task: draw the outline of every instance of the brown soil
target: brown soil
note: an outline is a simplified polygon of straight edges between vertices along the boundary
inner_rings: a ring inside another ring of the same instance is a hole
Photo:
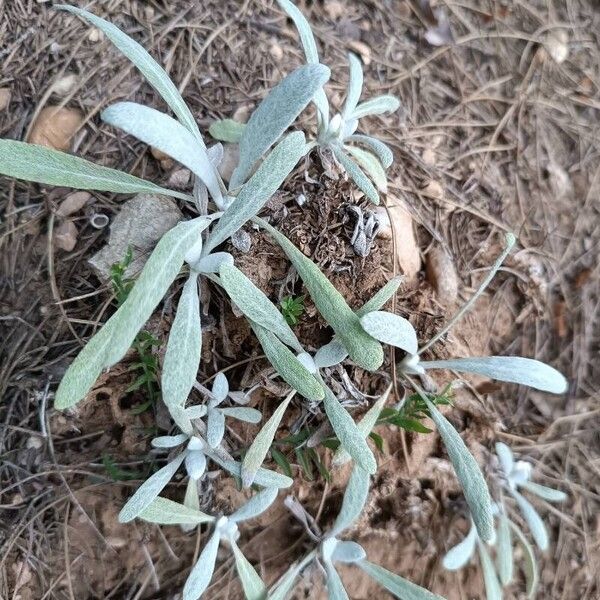
[[[567,489],[571,500],[546,515],[554,544],[542,561],[540,598],[590,600],[599,598],[600,474],[598,470],[598,292],[600,108],[598,12],[589,2],[572,0],[566,3],[446,4],[455,44],[432,48],[424,38],[427,20],[416,2],[347,2],[339,15],[331,2],[301,6],[315,26],[324,61],[333,67],[332,101],[341,105],[348,50],[363,52],[369,94],[390,92],[402,99],[402,116],[370,119],[364,129],[381,137],[394,148],[390,192],[406,202],[418,223],[418,241],[425,263],[433,245],[450,251],[460,284],[460,299],[468,298],[499,251],[503,230],[516,231],[520,244],[477,307],[435,351],[435,355],[520,354],[549,361],[567,374],[572,385],[566,399],[472,379],[456,392],[455,407],[446,411],[484,467],[489,464],[494,440],[503,440],[534,462],[539,481]],[[64,415],[52,409],[53,391],[68,365],[86,340],[113,310],[111,290],[99,283],[86,261],[105,241],[108,234],[89,225],[93,214],[116,215],[123,197],[97,193],[75,219],[78,241],[71,253],[52,246],[56,207],[69,191],[0,179],[0,208],[2,212],[0,326],[2,361],[0,369],[0,566],[0,599],[175,598],[204,540],[200,533],[186,534],[175,528],[117,524],[116,513],[139,482],[113,480],[102,461],[106,455],[121,469],[146,476],[156,465],[147,453],[150,438],[166,424],[160,410],[133,414],[144,397],[124,392],[132,381],[131,356],[102,377],[90,398]],[[156,160],[144,145],[102,126],[97,113],[110,102],[126,98],[163,109],[163,102],[107,41],[89,37],[89,27],[42,2],[0,1],[0,87],[11,90],[11,104],[0,112],[0,136],[23,140],[35,115],[48,105],[64,104],[87,115],[72,150],[84,157],[164,184],[177,166]],[[272,3],[260,0],[157,3],[128,0],[93,7],[145,45],[180,86],[204,132],[214,119],[256,104],[271,85],[301,61],[295,34]],[[464,502],[437,434],[417,435],[381,427],[385,446],[367,510],[351,535],[366,548],[370,559],[451,599],[483,598],[480,573],[474,566],[453,575],[441,569],[441,556],[466,530]],[[329,178],[315,159],[294,174],[266,212],[299,248],[319,264],[353,307],[357,307],[394,274],[393,244],[377,238],[367,258],[356,257],[349,243],[353,222],[345,209],[349,203],[368,208],[348,182]],[[268,367],[244,319],[235,316],[219,290],[210,286],[205,293],[202,381],[207,382],[217,369],[229,367],[233,385],[267,384]],[[290,562],[301,556],[307,540],[303,530],[280,504],[243,530],[241,547],[268,583],[274,581]],[[249,254],[236,253],[236,262],[274,301],[303,291],[278,246],[247,226],[254,242]],[[404,286],[389,308],[409,318],[425,341],[452,311],[434,293],[423,270],[415,284]],[[348,474],[343,468],[328,482],[298,475],[291,491],[324,528],[334,519]],[[228,478],[220,477],[207,486],[203,498],[209,510],[229,512],[245,497]],[[314,349],[332,334],[308,298],[297,332],[303,343]],[[208,598],[238,598],[240,593],[229,554],[222,553]],[[352,600],[386,596],[359,572],[348,567],[342,574]],[[356,369],[348,373],[359,389],[369,394],[381,390],[394,356],[389,355],[383,372],[374,377]],[[163,342],[174,313],[175,290],[147,327]],[[568,59],[557,64],[543,42],[560,28],[568,34]],[[316,598],[323,593],[318,570],[306,574],[296,591],[296,598]],[[252,400],[269,415],[285,387],[271,384]],[[65,98],[48,95],[50,84],[66,73],[75,73],[78,82]],[[256,430],[243,424],[232,431],[236,444],[249,440]],[[294,406],[286,426],[303,415],[301,406]],[[167,492],[180,499],[183,488],[176,481]],[[520,580],[506,597],[520,598]],[[308,201],[300,208],[295,199],[302,192]]]

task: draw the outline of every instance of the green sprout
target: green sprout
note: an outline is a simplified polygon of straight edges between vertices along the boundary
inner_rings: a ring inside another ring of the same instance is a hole
[[[299,318],[305,310],[304,302],[305,296],[302,295],[295,298],[288,296],[282,299],[280,304],[282,313],[287,323],[292,327],[298,324]]]

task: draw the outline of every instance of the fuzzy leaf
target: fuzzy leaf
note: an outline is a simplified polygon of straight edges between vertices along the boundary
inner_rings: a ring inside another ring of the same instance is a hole
[[[326,581],[328,596],[328,600],[349,600],[349,598],[338,573],[333,565],[330,561],[324,561],[324,565],[326,574]]]
[[[483,574],[485,585],[487,600],[502,600],[502,590],[496,574],[493,562],[484,544],[479,542],[478,547]]]
[[[214,522],[215,518],[202,512],[165,498],[157,497],[143,510],[139,513],[138,517],[148,522],[164,525],[196,525],[202,523]]]
[[[202,339],[199,296],[198,291],[197,274],[191,273],[185,284],[179,301],[175,318],[170,331],[163,366],[161,381],[162,399],[168,407],[175,405],[183,407],[195,382],[200,360]]]
[[[119,102],[105,109],[101,114],[101,118],[107,123],[122,130],[166,154],[188,168],[205,184],[213,198],[219,204],[222,200],[222,192],[217,170],[212,163],[203,144],[198,144],[198,138],[176,120],[169,116],[155,109],[132,102]]]
[[[272,333],[257,323],[251,322],[251,325],[268,359],[282,379],[303,396],[312,401],[318,401],[324,398],[324,394],[323,389],[312,374],[305,368],[291,351]]]
[[[206,468],[206,457],[203,450],[188,450],[185,461],[186,470],[189,476],[190,477],[195,480],[199,480],[204,475]]]
[[[521,484],[522,488],[528,491],[549,502],[562,502],[568,500],[568,495],[561,491],[529,481],[527,481]]]
[[[401,600],[444,600],[441,596],[434,594],[423,588],[397,575],[378,565],[372,563],[366,560],[363,560],[356,564],[380,585]]]
[[[293,396],[291,393],[278,405],[273,414],[261,429],[254,439],[247,451],[242,462],[242,483],[244,487],[248,487],[252,485],[257,470],[262,465],[273,442],[274,437],[286,410]]]
[[[152,86],[163,98],[186,128],[195,135],[203,145],[202,138],[191,112],[187,106],[177,88],[165,71],[150,55],[144,48],[111,23],[104,20],[87,11],[68,5],[56,5],[55,8],[73,13],[85,19],[102,31],[119,50],[131,61],[144,76]]]
[[[526,499],[516,490],[509,489],[510,493],[514,497],[521,512],[530,529],[533,538],[536,544],[541,551],[546,551],[549,545],[548,534],[542,519],[530,502]]]
[[[499,460],[502,469],[506,477],[508,477],[512,471],[515,463],[513,454],[509,447],[505,444],[501,442],[495,443],[495,450]]]
[[[303,563],[298,563],[298,564],[290,568],[282,577],[271,592],[267,595],[267,600],[286,600],[294,585],[303,567]]]
[[[269,470],[261,467],[257,472],[254,480],[254,484],[267,488],[287,488],[291,486],[293,482],[291,478],[274,471]],[[211,459],[233,475],[241,480],[241,463],[236,461],[223,459],[217,455],[211,453],[210,456]]]
[[[330,367],[338,364],[347,358],[348,354],[342,343],[338,339],[334,338],[329,343],[319,349],[316,353],[314,358],[315,364],[318,368]]]
[[[345,152],[339,145],[333,144],[332,149],[335,157],[346,171],[354,182],[370,201],[377,205],[380,203],[379,195],[376,189],[369,179],[361,169]]]
[[[502,381],[520,384],[556,394],[564,394],[568,388],[568,382],[562,374],[548,365],[537,360],[513,356],[492,356],[477,358],[463,358],[435,361],[423,361],[419,364],[426,369],[450,369],[462,372],[474,373]]]
[[[258,223],[271,234],[282,248],[293,264],[303,281],[318,309],[328,323],[334,330],[355,363],[364,369],[372,371],[380,367],[383,362],[383,350],[380,343],[367,334],[360,324],[359,318],[349,307],[343,297],[314,263],[299,250],[283,235],[264,221],[259,219]]]
[[[214,122],[210,125],[209,130],[210,135],[214,138],[221,141],[231,143],[239,143],[239,142],[246,127],[246,123],[241,123],[229,118],[225,118]]]
[[[364,102],[358,105],[352,114],[350,118],[358,119],[370,115],[376,115],[396,111],[400,105],[398,99],[390,95],[382,95]]]
[[[245,274],[234,266],[224,264],[220,271],[221,283],[234,303],[248,318],[274,334],[283,342],[298,352],[303,352],[303,349],[294,333],[282,314],[263,292],[257,287],[252,282]]]
[[[352,146],[344,145],[344,149],[355,159],[360,166],[367,174],[375,184],[378,190],[384,193],[387,193],[387,177],[384,169],[378,157],[372,153],[356,146]]]
[[[451,571],[459,569],[466,565],[472,556],[474,551],[477,538],[477,533],[476,528],[472,526],[467,535],[463,540],[449,550],[447,554],[444,557],[442,563],[445,569]]]
[[[208,410],[207,427],[207,432],[206,436],[209,446],[214,449],[220,444],[223,438],[225,430],[225,417],[219,409],[214,408]]]
[[[388,281],[383,287],[374,294],[372,298],[365,303],[361,308],[356,311],[357,316],[362,317],[369,313],[380,310],[394,295],[403,281],[403,276],[396,276]]]
[[[226,264],[229,265],[233,265],[234,261],[233,257],[230,253],[224,252],[215,252],[200,259],[191,265],[192,269],[200,273],[218,273],[221,267]]]
[[[512,530],[516,535],[518,541],[523,549],[524,565],[523,569],[526,577],[526,590],[528,599],[532,599],[535,598],[539,581],[538,569],[534,550],[521,530],[514,523],[510,522],[510,526]]]
[[[368,495],[370,480],[369,475],[364,469],[357,465],[355,465],[345,490],[342,505],[331,530],[327,533],[327,537],[335,537],[345,530],[358,518],[362,511],[366,502]]]
[[[98,333],[94,335],[75,359],[62,379],[56,394],[55,405],[56,409],[63,409],[73,406],[86,395],[102,371],[118,362],[128,351],[137,334],[154,310],[181,269],[188,249],[199,237],[209,221],[205,216],[181,223],[166,233],[158,243],[148,260],[125,302],[105,324]]]
[[[267,510],[275,500],[278,494],[278,489],[274,487],[272,488],[268,488],[252,496],[249,500],[228,517],[231,521],[238,523],[255,518]]]
[[[157,437],[152,440],[151,445],[155,448],[170,448],[175,447],[182,444],[188,440],[188,435],[184,434],[180,434],[172,436],[161,436]]]
[[[215,531],[203,549],[184,586],[183,593],[183,600],[198,600],[202,595],[209,585],[213,575],[216,561],[220,538],[219,532]]]
[[[334,548],[331,558],[333,562],[355,563],[366,558],[366,553],[362,546],[355,542],[351,541],[339,541]]]
[[[353,141],[368,147],[376,154],[384,168],[385,169],[389,168],[393,161],[393,153],[387,145],[375,138],[368,136],[358,134],[354,134],[347,137],[344,141],[346,142]]]
[[[386,403],[392,388],[391,384],[381,396],[369,409],[358,423],[357,427],[361,434],[366,439],[375,425],[380,414]],[[351,457],[341,444],[333,456],[332,463],[333,467],[347,463]]]
[[[184,200],[191,199],[185,194],[164,188],[117,170],[98,165],[78,157],[49,148],[19,141],[1,139],[0,144],[0,174],[16,178],[48,185],[69,187],[81,190],[94,190],[128,194],[141,193],[163,194]]]
[[[504,512],[500,512],[499,519],[497,541],[497,558],[498,572],[501,584],[505,586],[509,584],[513,577],[513,552],[511,535],[511,531],[508,518]]]
[[[330,77],[330,71],[326,66],[318,64],[311,64],[300,67],[287,76],[275,87],[269,93],[252,114],[245,128],[239,143],[240,153],[240,160],[231,177],[230,189],[234,189],[244,183],[261,157],[281,136],[308,104],[316,93]]]
[[[435,424],[443,441],[460,483],[462,487],[480,538],[484,541],[491,541],[494,533],[491,498],[486,482],[476,461],[467,448],[459,434],[449,422],[426,396],[422,396],[430,412],[431,417]]]
[[[409,321],[395,314],[384,311],[375,311],[365,314],[360,320],[361,324],[367,333],[380,341],[397,347],[405,351],[410,354],[416,354],[418,350],[418,344],[415,330]]]
[[[219,404],[224,401],[229,393],[229,383],[225,375],[221,371],[215,377],[211,390],[213,397],[217,404]]]
[[[353,53],[349,53],[348,57],[349,61],[349,80],[346,99],[342,114],[343,119],[346,120],[352,115],[358,104],[362,92],[363,82],[363,70],[359,59]]]
[[[242,188],[240,192],[218,221],[205,244],[204,257],[237,231],[251,218],[257,214],[268,200],[278,189],[305,152],[305,138],[303,132],[295,132],[284,137],[262,163],[256,172]]]
[[[324,386],[325,394],[323,404],[325,411],[333,429],[341,444],[356,463],[362,467],[368,473],[372,474],[376,472],[377,468],[376,460],[363,435],[350,415],[333,393],[327,386]]]
[[[241,551],[234,540],[230,541],[234,556],[236,568],[244,593],[246,600],[262,600],[266,597],[267,589],[264,583],[254,568],[246,558]]]
[[[260,422],[262,415],[260,411],[256,409],[248,407],[226,407],[220,409],[223,414],[232,418],[242,421],[255,424]]]
[[[148,507],[157,497],[174,475],[185,459],[186,453],[181,453],[174,459],[155,473],[141,485],[135,493],[127,502],[120,512],[118,518],[120,523],[126,523],[132,520]]]

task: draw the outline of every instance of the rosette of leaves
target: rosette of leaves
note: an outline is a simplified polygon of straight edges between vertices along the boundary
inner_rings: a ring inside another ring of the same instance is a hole
[[[258,600],[266,598],[267,588],[254,568],[244,555],[236,543],[239,538],[239,524],[257,517],[270,507],[276,498],[278,491],[275,487],[257,493],[238,509],[228,516],[212,516],[161,497],[157,498],[140,513],[138,517],[151,523],[172,525],[176,524],[188,528],[201,524],[213,524],[213,531],[205,545],[184,586],[183,593],[183,600],[197,600],[202,597],[209,585],[214,572],[219,545],[223,543],[231,548],[236,568],[245,596],[249,600]]]
[[[348,600],[348,595],[336,567],[340,563],[354,565],[359,568],[396,598],[416,600],[443,600],[442,598],[378,565],[368,561],[366,552],[357,542],[339,539],[348,530],[360,515],[363,509],[368,495],[370,480],[369,474],[358,465],[353,469],[344,494],[341,508],[330,530],[316,540],[319,544],[305,558],[286,572],[269,592],[267,600],[285,600],[291,592],[300,573],[311,562],[317,561],[322,565],[325,575],[328,597],[332,600]]]

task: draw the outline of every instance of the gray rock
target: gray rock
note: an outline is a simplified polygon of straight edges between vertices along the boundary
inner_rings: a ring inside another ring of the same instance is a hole
[[[129,278],[137,276],[143,267],[149,255],[161,237],[183,219],[183,215],[174,201],[165,196],[149,194],[139,194],[123,204],[122,208],[111,224],[109,239],[106,245],[88,261],[101,280],[108,281],[110,277],[110,270],[112,265],[123,260],[128,247],[132,247],[133,259],[125,274]]]

